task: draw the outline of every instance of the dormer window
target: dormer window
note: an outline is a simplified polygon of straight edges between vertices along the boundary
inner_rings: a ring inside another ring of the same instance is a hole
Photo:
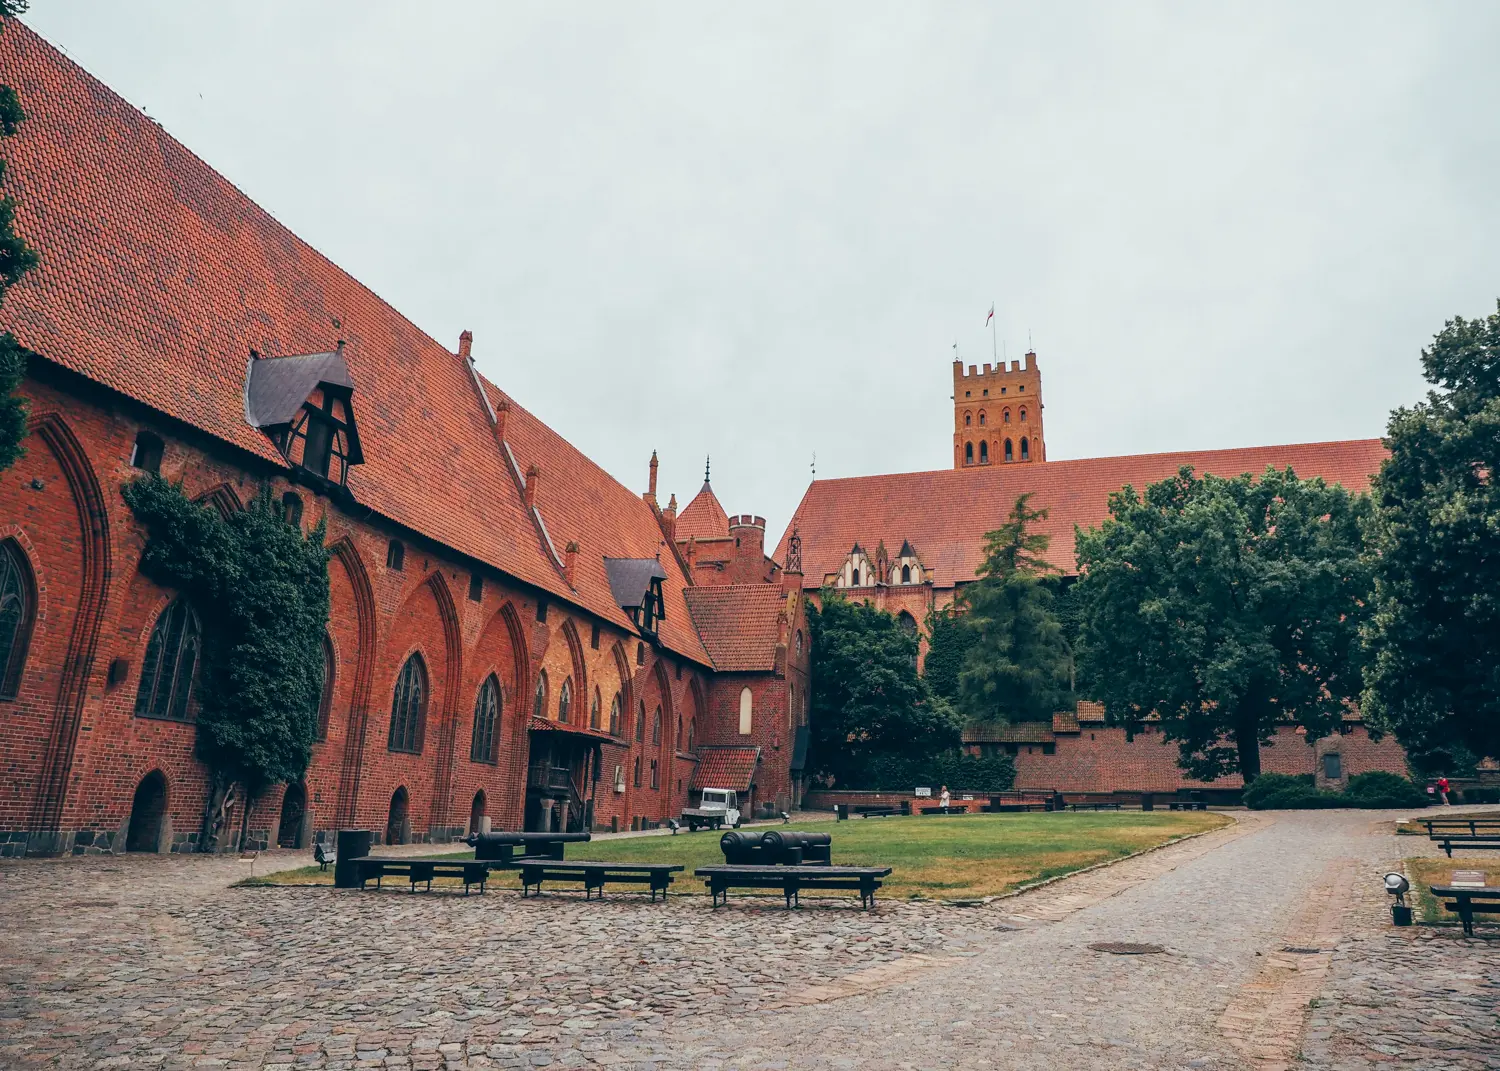
[[[665,615],[663,582],[667,579],[667,573],[656,558],[635,559],[617,558],[604,558],[606,573],[616,603],[630,618],[641,633],[653,637]]]
[[[270,437],[289,464],[313,477],[340,487],[346,485],[350,466],[364,461],[352,409],[353,382],[343,359],[342,342],[336,352],[264,359],[252,353],[245,396],[246,418]]]

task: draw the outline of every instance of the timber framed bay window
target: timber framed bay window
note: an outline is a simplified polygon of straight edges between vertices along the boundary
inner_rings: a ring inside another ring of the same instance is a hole
[[[403,666],[397,680],[393,695],[388,744],[389,751],[420,754],[422,746],[422,733],[428,689],[427,673],[420,654],[413,653]]]
[[[169,605],[158,618],[147,644],[134,711],[136,716],[189,722],[197,712],[195,687],[201,652],[201,626],[198,616],[185,599],[179,598]]]
[[[345,488],[351,466],[364,462],[352,408],[353,382],[343,356],[342,341],[334,352],[267,358],[252,351],[245,394],[245,410],[248,421],[265,432],[291,466],[315,478],[311,484],[322,487]]]

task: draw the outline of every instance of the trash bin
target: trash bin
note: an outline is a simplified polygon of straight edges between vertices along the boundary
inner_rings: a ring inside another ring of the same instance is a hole
[[[1142,794],[1141,799],[1141,807],[1142,811],[1153,811],[1154,807],[1153,798],[1152,794]]]
[[[339,830],[337,834],[334,885],[338,888],[359,888],[358,868],[354,865],[354,860],[368,856],[373,834],[368,830]]]
[[[846,803],[838,803],[835,808],[836,812],[837,821],[845,821],[849,819],[849,805]]]

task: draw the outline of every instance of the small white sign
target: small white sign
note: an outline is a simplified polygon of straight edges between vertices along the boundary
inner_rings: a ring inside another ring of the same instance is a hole
[[[930,798],[932,794],[931,787],[917,787],[914,791],[914,796],[921,798]]]
[[[976,798],[971,794],[965,794],[960,798],[964,801],[972,801]]]
[[[1459,888],[1486,888],[1485,874],[1478,871],[1454,871],[1449,882],[1450,887]]]

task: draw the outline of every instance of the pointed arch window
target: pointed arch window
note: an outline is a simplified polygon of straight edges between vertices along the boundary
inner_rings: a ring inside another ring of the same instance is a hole
[[[1027,410],[1024,406],[1019,411],[1019,418],[1020,422],[1026,422],[1027,418]]]
[[[967,466],[973,464],[974,458],[974,450],[972,442],[965,444],[964,457],[964,462]]]
[[[660,745],[662,738],[663,716],[661,706],[656,706],[653,717],[651,743],[654,745]]]
[[[1002,411],[1002,423],[1007,424],[1011,422],[1011,414],[1008,408]]]
[[[753,698],[751,689],[747,686],[741,690],[739,705],[739,722],[738,729],[740,735],[750,735],[753,727]]]
[[[684,727],[682,718],[678,718],[676,722],[675,731],[675,740],[674,745],[676,750],[680,752],[683,748],[684,739],[683,734]]]
[[[589,726],[592,729],[597,730],[601,728],[601,697],[599,689],[596,687],[592,697],[590,709]]]
[[[617,693],[612,700],[609,717],[609,731],[611,735],[618,736],[620,732],[621,706],[622,708],[621,696]]]
[[[1024,461],[1029,460],[1030,451],[1029,450],[1029,439],[1023,436],[1020,440],[1020,458]]]
[[[1012,440],[1006,439],[1004,443],[1004,461],[1008,463],[1013,460],[1013,449]]]
[[[322,645],[323,659],[323,672],[315,735],[315,741],[326,742],[331,710],[332,697],[335,678],[335,659],[331,640],[325,632]]]
[[[34,622],[36,602],[35,584],[29,564],[15,540],[0,541],[0,698],[12,698],[18,693]]]
[[[695,747],[695,719],[689,719],[686,732],[686,746],[688,752],[692,752]]]
[[[981,410],[979,414],[979,425],[982,427],[987,425],[987,414],[985,411]]]
[[[188,721],[196,712],[195,684],[201,649],[201,626],[197,615],[185,600],[178,599],[162,612],[153,629],[147,645],[135,707],[136,716]]]
[[[421,750],[421,738],[429,684],[421,655],[414,652],[405,662],[399,674],[393,694],[392,708],[387,748],[394,752],[419,754]]]
[[[638,702],[638,709],[635,730],[635,738],[637,742],[644,742],[645,736],[645,729],[646,713],[643,699]]]
[[[558,722],[566,723],[570,721],[572,694],[572,684],[571,677],[567,677],[560,688],[559,697]]]
[[[546,671],[539,672],[534,698],[533,714],[536,718],[546,718],[548,691],[548,684]]]
[[[902,584],[911,584],[911,569],[909,565],[903,565],[901,571],[901,580]]]
[[[492,673],[482,685],[476,697],[471,740],[471,761],[487,763],[496,763],[497,728],[502,707],[502,696],[498,680]]]
[[[971,426],[971,414],[967,412],[964,415],[964,426]]]
[[[980,464],[988,464],[989,460],[988,441],[980,442],[980,447],[979,458]]]

